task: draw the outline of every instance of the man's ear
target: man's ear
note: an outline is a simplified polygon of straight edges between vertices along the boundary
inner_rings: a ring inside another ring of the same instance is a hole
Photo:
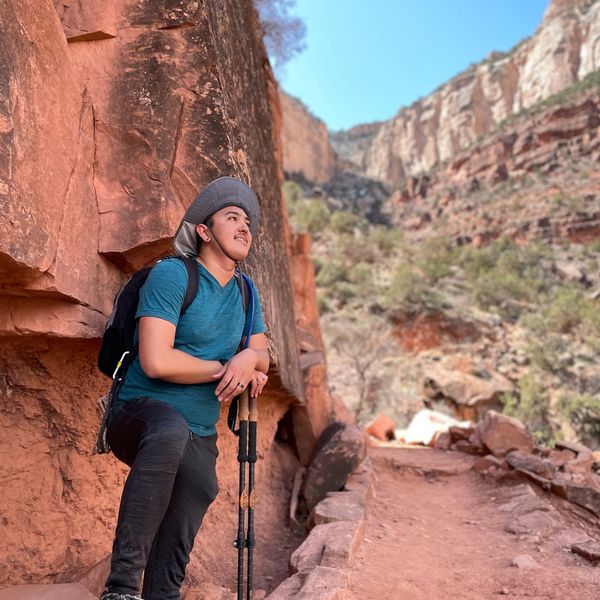
[[[196,231],[204,243],[205,242],[209,242],[211,238],[209,229],[208,228],[205,224],[198,224],[196,227]]]

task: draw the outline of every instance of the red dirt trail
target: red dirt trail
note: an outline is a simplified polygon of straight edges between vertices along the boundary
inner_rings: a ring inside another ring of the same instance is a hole
[[[375,497],[368,503],[365,537],[351,564],[351,593],[358,600],[436,600],[441,599],[482,600],[501,598],[552,600],[600,600],[600,569],[559,544],[555,535],[569,527],[583,529],[596,540],[600,539],[597,523],[558,507],[552,515],[560,524],[560,528],[542,533],[517,536],[504,530],[517,513],[501,509],[510,499],[511,489],[524,482],[501,482],[483,477],[471,469],[473,457],[456,452],[404,447],[400,448],[370,448],[375,474]],[[540,565],[538,569],[523,569],[511,565],[513,558],[526,553]],[[557,501],[537,488],[536,493],[552,508]]]

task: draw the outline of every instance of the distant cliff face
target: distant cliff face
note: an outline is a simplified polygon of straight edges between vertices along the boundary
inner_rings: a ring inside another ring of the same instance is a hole
[[[283,125],[282,132],[283,154],[283,169],[288,173],[302,174],[306,179],[315,183],[322,183],[333,177],[335,160],[333,151],[328,138],[328,132],[325,124],[319,119],[312,115],[300,100],[281,92],[280,97]]]
[[[362,156],[350,155],[346,157],[362,167],[365,175],[392,183],[400,183],[408,176],[427,171],[435,165],[452,159],[460,152],[496,127],[503,119],[561,90],[600,68],[600,3],[593,0],[552,0],[549,5],[542,23],[535,34],[506,55],[493,53],[485,60],[453,78],[427,97],[400,111],[394,118],[383,124]]]

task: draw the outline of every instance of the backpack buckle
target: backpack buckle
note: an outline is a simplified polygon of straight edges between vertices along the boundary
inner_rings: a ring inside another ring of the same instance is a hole
[[[115,380],[118,372],[122,365],[126,356],[131,352],[129,351],[125,351],[122,355],[118,362],[114,371],[112,375],[112,379]]]

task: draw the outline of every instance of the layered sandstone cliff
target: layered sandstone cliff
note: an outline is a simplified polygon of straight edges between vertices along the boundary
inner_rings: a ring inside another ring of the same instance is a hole
[[[285,219],[280,191],[278,91],[262,44],[257,18],[250,0],[200,2],[189,0],[112,0],[99,7],[91,0],[42,0],[36,3],[7,0],[0,9],[2,60],[0,67],[0,205],[0,448],[3,495],[0,528],[0,583],[71,581],[108,555],[124,470],[111,457],[90,457],[98,419],[96,401],[109,387],[94,365],[100,336],[116,290],[130,271],[170,251],[170,240],[183,212],[202,186],[218,175],[232,175],[248,181],[261,196],[263,224],[246,267],[260,291],[269,328],[273,363],[269,388],[260,401],[258,488],[268,501],[285,503],[285,480],[299,460],[308,461],[314,440],[329,418],[330,404],[319,363],[300,364],[302,319],[296,323],[289,257],[294,247]],[[234,438],[220,425],[220,495],[204,525],[204,533],[190,567],[190,582],[211,580],[224,584],[232,571],[236,486]],[[301,444],[281,446],[274,437],[287,413],[286,427]],[[259,517],[279,512],[267,503],[257,508]],[[301,285],[309,285],[313,274],[304,268]],[[223,555],[232,563],[223,569]]]
[[[552,0],[540,25],[534,35],[506,54],[493,53],[484,61],[469,68],[441,86],[430,95],[399,111],[394,118],[382,125],[358,163],[364,165],[364,173],[368,176],[392,183],[399,183],[409,176],[427,171],[439,163],[451,160],[459,153],[495,128],[501,121],[576,82],[600,68],[600,4],[594,0]]]
[[[284,113],[283,125],[285,168],[288,173],[300,173],[310,181],[322,184],[326,178],[343,171],[349,171],[393,185],[402,184],[412,176],[420,175],[441,164],[450,162],[495,130],[508,118],[526,110],[600,69],[600,3],[595,0],[551,0],[542,22],[532,37],[524,40],[508,53],[492,52],[484,61],[473,65],[444,84],[428,96],[399,111],[396,116],[386,122],[357,125],[349,130],[331,133],[328,145],[323,135],[323,125],[296,101],[288,99],[283,103]],[[333,152],[336,156],[333,173],[327,157]]]
[[[300,174],[311,182],[320,183],[327,181],[333,176],[335,168],[335,157],[330,143],[326,125],[319,119],[312,115],[301,101],[281,91],[280,96],[283,121],[282,135],[283,153],[283,169],[290,174]]]

